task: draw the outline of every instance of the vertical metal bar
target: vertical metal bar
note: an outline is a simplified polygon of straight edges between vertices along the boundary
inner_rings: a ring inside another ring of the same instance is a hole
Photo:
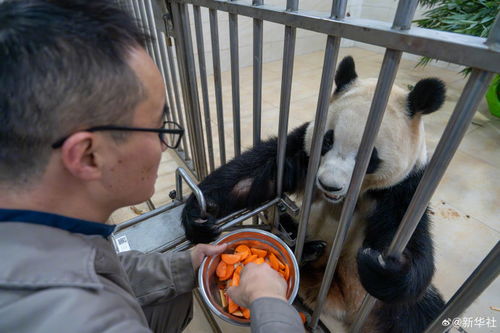
[[[179,81],[177,77],[177,73],[172,50],[173,46],[170,37],[168,37],[167,44],[167,51],[170,70],[172,82],[172,85],[174,92],[176,109],[179,122],[182,128],[186,128],[183,116],[181,101],[178,89],[178,85]],[[189,147],[187,143],[187,135],[183,135],[182,140],[182,148],[183,146],[186,161],[190,159]]]
[[[146,13],[145,4],[145,0],[137,0],[138,4],[141,15],[142,23],[143,21],[143,25],[147,30],[145,31],[149,34],[152,34],[151,27]],[[151,56],[155,63],[158,63],[158,59],[157,61],[155,51],[153,44],[153,40],[151,40],[146,43],[149,47],[150,56]]]
[[[165,78],[166,74],[164,68],[164,62],[161,55],[160,50],[160,43],[157,32],[155,19],[154,17],[152,4],[152,0],[145,0],[145,8],[147,16],[150,31],[154,40],[152,41],[154,54],[155,54],[156,60],[157,65],[161,72],[166,84],[166,80]]]
[[[230,46],[231,70],[232,95],[233,113],[233,124],[234,146],[235,158],[241,154],[241,139],[240,116],[240,92],[239,69],[238,35],[238,19],[237,14],[229,13],[229,24]]]
[[[203,31],[200,8],[199,6],[193,6],[194,17],[198,52],[198,60],[199,64],[200,76],[204,109],[205,123],[207,138],[207,145],[209,157],[209,161],[210,171],[211,172],[215,169],[214,162],[214,157],[212,137],[212,133],[209,102],[208,93],[208,88],[206,68],[205,53],[204,43],[203,36]]]
[[[333,82],[340,44],[341,38],[333,36],[328,36],[325,52],[323,69],[319,94],[315,121],[307,173],[306,182],[299,219],[299,225],[295,249],[295,255],[300,264],[307,228],[307,223],[309,218],[317,170],[319,166],[321,149],[323,136],[325,129],[329,104],[330,95],[332,91]],[[345,18],[347,0],[335,0],[332,6],[331,17],[341,19]]]
[[[287,136],[292,83],[296,36],[296,28],[290,26],[286,26],[285,29],[282,77],[279,118],[278,139],[277,173],[277,196],[280,197],[283,191],[283,180],[286,151],[286,140]],[[286,10],[292,12],[297,11],[298,7],[298,0],[287,0],[287,6]],[[274,228],[278,229],[279,221],[279,213],[277,209],[275,209],[274,220]]]
[[[203,300],[198,289],[194,289],[193,292],[194,297],[195,297],[198,304],[202,310],[204,315],[212,329],[212,333],[222,333],[222,331],[220,328],[211,311]]]
[[[416,8],[418,4],[418,0],[411,0],[409,1],[399,1],[392,29],[403,30],[407,30],[411,27],[411,22],[414,16]],[[376,299],[371,296],[372,295],[367,294],[356,316],[356,318],[350,330],[350,332],[356,333],[361,331],[362,328],[366,319],[376,303]],[[399,63],[402,53],[401,51],[388,50],[386,52],[386,56],[390,54],[394,57],[397,57],[397,62]],[[397,69],[397,66],[394,70],[390,84],[391,88],[393,83]],[[373,142],[369,149],[369,154],[366,161],[367,163],[373,149]],[[377,90],[382,79],[382,72],[377,84]],[[372,107],[373,107],[377,93],[376,91]],[[385,109],[387,102],[386,100],[383,108]],[[385,69],[383,64],[382,71]],[[363,172],[367,171],[363,168]]]
[[[168,96],[170,112],[168,116],[169,116],[171,121],[178,122],[176,112],[176,107],[174,99],[172,92],[172,87],[171,74],[167,63],[168,59],[166,51],[166,44],[167,42],[164,34],[161,30],[159,33],[160,40],[159,41],[162,61],[164,64],[165,76],[164,76],[166,88],[167,96]],[[181,145],[182,147],[182,142]]]
[[[254,54],[253,59],[253,142],[254,146],[261,141],[262,96],[262,72],[263,50],[263,20],[259,19],[253,19],[253,50]],[[253,0],[252,5],[258,6],[263,4],[263,0]]]
[[[498,264],[500,260],[500,242],[498,242],[485,258],[453,296],[447,304],[440,316],[435,319],[424,333],[441,333],[449,329],[449,325],[454,323],[443,325],[443,322],[457,317],[470,306],[470,305],[495,279],[500,274],[500,265]]]
[[[200,180],[204,179],[208,174],[207,162],[205,152],[204,137],[198,93],[197,77],[196,73],[191,33],[188,9],[186,4],[181,4],[179,7],[182,18],[184,34],[184,42],[188,79],[190,89],[191,101],[191,107],[190,112],[186,112],[187,121],[192,123],[195,132],[191,132],[191,137],[194,143],[193,156],[196,167],[197,174]]]
[[[212,47],[213,69],[217,113],[218,133],[219,140],[220,160],[221,165],[226,164],[225,143],[224,123],[222,97],[221,76],[220,53],[219,45],[218,24],[217,11],[211,8],[209,11],[211,35]]]
[[[261,140],[261,130],[262,108],[262,72],[263,50],[263,20],[259,19],[253,19],[253,93],[253,146],[257,145]],[[263,0],[253,0],[251,5],[258,6],[263,4]],[[259,224],[259,216],[252,217],[253,224]]]
[[[196,73],[194,63],[194,57],[192,48],[189,21],[186,4],[180,3],[172,3],[172,12],[177,34],[176,42],[178,43],[178,48],[177,46],[179,67],[182,82],[184,87],[183,92],[185,104],[185,111],[188,129],[190,136],[191,151],[193,155],[193,163],[197,174],[198,180],[202,180],[208,174],[207,170],[202,129],[196,80]]]
[[[409,206],[404,216],[400,226],[388,250],[388,255],[398,255],[402,253],[405,248],[425,211],[432,196],[447,168],[463,137],[476,111],[478,105],[487,88],[493,74],[488,72],[480,71],[474,69],[468,81],[442,136],[430,162],[429,163]]]
[[[138,1],[132,1],[133,6],[134,10],[134,13],[138,22],[137,22],[142,30],[145,32],[148,32],[144,30],[146,27],[145,22],[142,16],[142,14],[139,3]],[[146,49],[149,55],[153,53],[151,48],[150,43],[146,42]]]

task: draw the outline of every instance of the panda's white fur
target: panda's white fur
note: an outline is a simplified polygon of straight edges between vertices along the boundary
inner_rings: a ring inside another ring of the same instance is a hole
[[[384,258],[380,255],[387,247],[404,213],[427,162],[427,155],[422,115],[437,110],[444,100],[444,85],[437,79],[427,79],[419,82],[411,92],[396,86],[392,88],[383,120],[374,146],[378,155],[375,171],[366,174],[344,246],[338,261],[336,272],[323,310],[324,318],[336,328],[350,326],[368,290],[384,301],[378,303],[364,328],[363,332],[420,332],[444,304],[438,293],[430,284],[434,267],[431,240],[427,229],[428,219],[425,215],[401,258]],[[306,304],[313,308],[339,222],[342,206],[353,172],[359,147],[377,83],[377,79],[357,79],[352,58],[344,58],[335,77],[337,88],[330,101],[325,132],[333,130],[333,144],[323,151],[316,179],[316,186],[308,226],[308,239],[326,241],[325,254],[303,267],[299,294]],[[212,173],[200,185],[214,216],[223,216],[242,207],[253,207],[275,196],[276,140],[272,138],[253,148]],[[311,145],[314,123],[309,122],[288,135],[284,182],[285,191],[296,194],[300,200]],[[194,241],[207,241],[218,234],[212,219],[205,223],[192,223],[200,216],[194,197],[190,197],[183,213],[183,221],[188,238]],[[395,322],[396,317],[407,316],[408,323]]]
[[[354,169],[355,161],[370,108],[377,81],[372,78],[363,80],[358,79],[350,83],[346,91],[332,96],[327,118],[326,130],[333,129],[335,137],[334,146],[322,159],[316,177],[328,185],[343,188],[338,192],[327,192],[341,197],[345,196]],[[424,125],[420,114],[416,114],[413,118],[408,117],[407,106],[408,92],[395,85],[391,92],[383,120],[375,143],[382,162],[381,169],[374,175],[366,175],[362,187],[362,191],[374,188],[382,188],[396,184],[409,174],[414,167],[421,168],[427,163],[427,149],[426,151]],[[307,129],[305,139],[305,149],[308,154],[310,153],[314,124],[312,121]]]

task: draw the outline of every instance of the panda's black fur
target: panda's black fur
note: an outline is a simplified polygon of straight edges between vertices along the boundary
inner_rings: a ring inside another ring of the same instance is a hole
[[[362,218],[364,230],[362,244],[353,257],[341,255],[326,304],[344,308],[337,316],[348,328],[366,291],[380,300],[370,315],[363,332],[394,332],[403,333],[422,332],[439,313],[444,306],[443,300],[431,283],[434,272],[433,244],[429,229],[430,220],[427,211],[422,217],[402,256],[398,258],[383,255],[389,246],[407,209],[425,169],[421,166],[414,168],[400,181],[387,187],[369,189],[360,194],[356,210]],[[183,224],[188,239],[196,243],[213,241],[221,232],[214,223],[216,219],[243,208],[254,208],[276,196],[276,172],[277,138],[272,138],[257,145],[213,172],[199,185],[207,200],[208,220],[202,224],[196,199],[190,195],[183,213]],[[308,163],[308,154],[304,148],[310,123],[306,123],[291,132],[287,138],[285,165],[283,186],[284,192],[300,194],[304,187]],[[325,251],[325,241],[330,242],[334,235],[320,235],[324,241],[315,239],[306,242],[303,257],[307,263],[302,267],[301,292],[313,303],[325,268],[326,254],[317,261],[307,262]],[[437,110],[444,101],[444,84],[436,79],[426,79],[417,83],[415,87],[408,95],[406,109],[410,118]],[[357,78],[352,57],[347,57],[341,63],[335,76],[336,88],[334,95],[344,93]],[[384,164],[376,147],[372,152],[367,174],[375,174]],[[326,154],[334,144],[334,131],[327,129],[323,140],[322,155]],[[371,203],[373,207],[363,216],[361,203]],[[321,200],[322,196],[316,192],[314,201]],[[308,223],[322,223],[319,219]],[[282,221],[291,224],[287,218]]]

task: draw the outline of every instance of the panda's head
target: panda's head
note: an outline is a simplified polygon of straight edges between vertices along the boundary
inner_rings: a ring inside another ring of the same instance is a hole
[[[391,187],[401,181],[414,169],[422,168],[426,163],[427,156],[422,115],[437,111],[443,103],[445,96],[445,85],[438,79],[430,78],[419,81],[410,92],[397,86],[392,88],[385,114],[377,137],[362,188],[362,192],[370,189]],[[359,79],[356,74],[354,62],[351,57],[345,57],[340,64],[335,75],[336,88],[330,103],[321,155],[321,160],[316,179],[316,185],[324,194],[325,199],[334,203],[342,201],[347,192],[354,168],[359,147],[375,90],[377,79]],[[312,122],[307,129],[305,143],[307,152],[310,152],[311,143],[314,124]]]

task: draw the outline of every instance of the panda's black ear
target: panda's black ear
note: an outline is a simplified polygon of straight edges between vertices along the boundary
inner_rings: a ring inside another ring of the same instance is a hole
[[[445,99],[446,88],[444,83],[440,80],[436,78],[427,78],[419,81],[411,91],[408,96],[408,107],[411,117],[418,113],[427,114],[431,113],[439,109],[442,105]]]
[[[346,56],[341,62],[338,67],[336,72],[335,77],[336,88],[334,93],[337,93],[343,90],[346,86],[357,78],[357,74],[355,70],[355,64],[353,58],[350,56]]]

